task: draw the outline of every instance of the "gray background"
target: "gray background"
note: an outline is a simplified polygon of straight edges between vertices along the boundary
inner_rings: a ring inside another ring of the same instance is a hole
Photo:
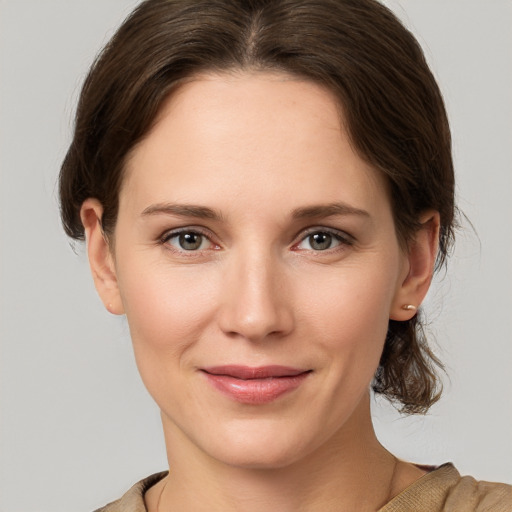
[[[59,226],[56,188],[58,168],[70,138],[71,119],[80,85],[96,52],[136,2],[131,0],[0,0],[1,88],[0,266],[1,404],[0,511],[7,512],[51,511],[89,511],[120,495],[131,483],[166,466],[158,413],[139,380],[132,357],[126,322],[105,312],[93,289],[82,247],[74,255]],[[436,284],[427,301],[428,318],[450,377],[444,398],[427,417],[402,419],[392,408],[378,401],[374,406],[378,437],[396,454],[412,461],[435,464],[453,460],[462,472],[487,480],[512,481],[512,398],[511,375],[512,351],[512,120],[512,2],[507,0],[397,0],[388,2],[420,39],[444,93],[453,128],[459,204],[474,224],[478,237],[465,222],[447,275]]]

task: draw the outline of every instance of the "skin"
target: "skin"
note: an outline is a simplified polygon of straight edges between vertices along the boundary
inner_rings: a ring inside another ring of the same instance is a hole
[[[368,389],[381,355],[389,319],[408,320],[415,312],[402,310],[402,304],[420,305],[429,287],[437,246],[439,218],[436,212],[425,212],[413,242],[404,251],[397,238],[385,181],[352,148],[334,95],[318,85],[273,72],[201,75],[181,86],[164,105],[152,130],[132,152],[126,166],[114,239],[108,244],[100,229],[102,206],[95,198],[85,201],[81,211],[95,285],[109,312],[127,315],[139,372],[161,411],[171,475],[146,493],[148,510],[176,510],[276,510],[283,511],[376,510],[424,473],[414,466],[397,460],[378,443],[371,422]],[[252,366],[283,365],[312,371],[298,388],[266,405],[241,404],[218,392],[205,378],[201,367],[229,364]],[[177,231],[196,232],[200,245],[197,250],[184,250]],[[327,232],[328,247],[321,251],[310,236]]]

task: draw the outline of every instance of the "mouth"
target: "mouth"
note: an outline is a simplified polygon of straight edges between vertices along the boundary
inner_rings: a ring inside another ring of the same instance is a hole
[[[282,396],[295,390],[303,383],[313,371],[276,365],[257,367],[252,367],[236,365],[225,365],[200,369],[210,384],[224,395],[240,403],[255,405],[270,403]]]

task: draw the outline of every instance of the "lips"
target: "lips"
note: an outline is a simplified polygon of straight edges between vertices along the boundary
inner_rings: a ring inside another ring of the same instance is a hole
[[[240,403],[255,405],[270,403],[283,395],[291,392],[298,388],[310,374],[312,370],[306,370],[276,365],[253,367],[234,365],[226,365],[224,366],[208,367],[201,370],[212,386],[226,396]]]

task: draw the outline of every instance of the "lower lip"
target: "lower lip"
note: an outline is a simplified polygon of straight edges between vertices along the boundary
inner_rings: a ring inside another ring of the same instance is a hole
[[[240,403],[255,405],[264,404],[272,402],[283,395],[288,393],[298,388],[308,376],[310,372],[305,372],[298,375],[290,376],[262,378],[249,379],[245,380],[225,375],[216,375],[204,372],[209,382],[220,392],[234,400]]]

